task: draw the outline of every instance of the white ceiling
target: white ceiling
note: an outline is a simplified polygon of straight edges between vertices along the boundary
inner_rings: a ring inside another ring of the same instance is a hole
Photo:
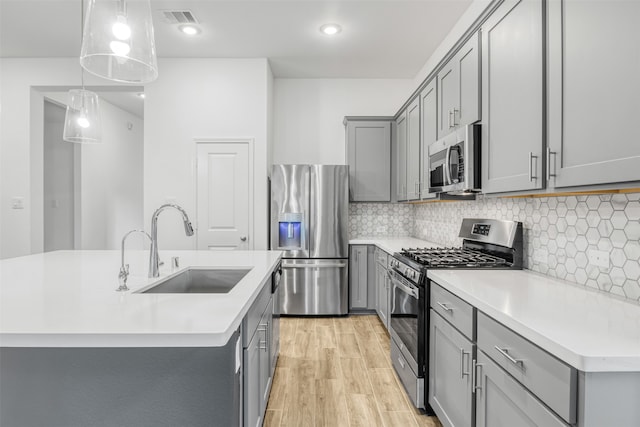
[[[152,0],[158,57],[201,57],[234,58],[263,57],[269,58],[275,77],[297,78],[413,78],[470,4],[472,0],[349,0],[333,1],[299,0],[276,1],[268,0],[239,0],[229,1],[207,0],[175,1]],[[72,57],[79,55],[80,35],[80,0],[0,0],[0,57]],[[201,23],[202,35],[189,38],[178,31],[177,26],[165,23],[159,11],[164,9],[190,10]],[[328,37],[319,32],[319,26],[329,22],[339,23],[344,29],[338,36]]]

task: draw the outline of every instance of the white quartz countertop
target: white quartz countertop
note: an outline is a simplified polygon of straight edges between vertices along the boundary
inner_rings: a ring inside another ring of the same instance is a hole
[[[374,245],[392,255],[404,248],[417,248],[434,247],[443,246],[434,243],[419,239],[410,237],[360,237],[358,238],[349,240],[349,244],[356,245]]]
[[[148,251],[127,251],[126,262],[130,264],[129,292],[116,292],[120,262],[120,251],[58,251],[3,260],[0,263],[0,347],[214,347],[226,344],[254,301],[281,257],[280,251],[160,251],[160,258],[166,262],[160,269],[161,278],[147,279]],[[175,272],[169,270],[170,258],[179,255],[181,270],[191,266],[219,268],[251,268],[246,276],[227,294],[144,294],[135,292]]]
[[[586,372],[640,372],[640,306],[610,297],[605,294],[525,270],[521,271],[495,270],[428,270],[428,277],[440,285],[506,326],[577,369]]]

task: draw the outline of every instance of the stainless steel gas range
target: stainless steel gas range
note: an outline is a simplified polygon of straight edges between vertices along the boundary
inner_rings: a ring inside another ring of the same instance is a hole
[[[432,412],[424,398],[427,394],[427,367],[429,319],[428,313],[430,288],[426,270],[435,268],[508,269],[522,269],[523,255],[523,228],[520,222],[487,219],[463,219],[459,235],[464,240],[460,248],[425,248],[405,249],[395,254],[388,274],[392,284],[392,302],[390,318],[391,354],[392,363],[413,403],[418,408],[426,409],[428,413]]]

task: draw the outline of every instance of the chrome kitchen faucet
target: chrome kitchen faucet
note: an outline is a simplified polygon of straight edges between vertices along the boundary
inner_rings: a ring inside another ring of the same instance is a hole
[[[151,244],[150,255],[149,272],[148,276],[151,278],[159,277],[159,261],[157,235],[157,220],[160,213],[168,208],[173,208],[178,210],[182,215],[186,236],[193,236],[194,232],[192,225],[185,210],[179,206],[174,204],[164,204],[157,209],[152,216],[151,233]]]

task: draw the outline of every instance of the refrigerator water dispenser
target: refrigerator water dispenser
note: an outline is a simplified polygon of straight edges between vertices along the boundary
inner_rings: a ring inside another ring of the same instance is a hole
[[[279,230],[278,249],[293,250],[300,250],[304,248],[304,231],[303,214],[299,213],[285,213],[280,215],[279,220]]]

